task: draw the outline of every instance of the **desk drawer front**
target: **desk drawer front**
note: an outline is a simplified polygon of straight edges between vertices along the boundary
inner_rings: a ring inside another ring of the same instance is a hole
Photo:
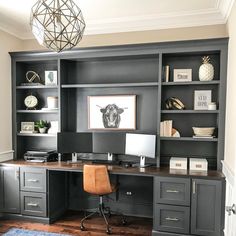
[[[156,231],[157,230],[166,232],[181,233],[188,234],[189,232],[189,224],[190,212],[189,207],[177,206],[165,205],[157,204],[155,207],[154,227]]]
[[[156,203],[170,204],[179,205],[184,205],[189,206],[190,204],[190,179],[166,177],[156,177],[154,182],[155,186],[154,185],[155,193],[155,199]]]
[[[20,182],[21,190],[22,191],[45,192],[44,193],[46,192],[46,169],[34,168],[21,168],[20,170],[21,178]]]
[[[21,192],[21,193],[21,213],[24,215],[28,215],[46,217],[47,215],[47,213],[46,194],[42,193],[23,192]]]

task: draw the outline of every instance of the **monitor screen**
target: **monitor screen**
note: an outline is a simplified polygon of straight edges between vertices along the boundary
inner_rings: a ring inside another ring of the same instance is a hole
[[[125,154],[129,155],[142,156],[151,158],[155,158],[156,142],[156,135],[144,134],[128,133],[127,132],[126,137]]]
[[[96,132],[98,133],[93,133],[93,152],[96,153],[105,153],[120,154],[124,154],[125,148],[125,133],[117,132]]]
[[[92,151],[92,133],[82,132],[77,132],[79,133],[73,132],[60,132],[62,133],[58,133],[57,140],[58,153],[91,153]]]

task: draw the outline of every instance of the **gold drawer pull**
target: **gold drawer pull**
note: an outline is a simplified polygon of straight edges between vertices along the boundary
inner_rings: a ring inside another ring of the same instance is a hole
[[[168,221],[175,221],[176,222],[180,220],[177,218],[166,217],[165,219]]]
[[[27,206],[38,207],[39,205],[40,204],[34,203],[27,203]]]
[[[34,182],[35,183],[40,181],[36,179],[29,179],[26,181],[30,182]]]
[[[166,190],[167,193],[180,193],[180,191],[176,190]]]

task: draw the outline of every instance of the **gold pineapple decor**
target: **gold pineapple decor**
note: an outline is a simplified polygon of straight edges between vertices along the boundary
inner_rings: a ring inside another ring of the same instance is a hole
[[[213,80],[214,76],[214,68],[212,64],[210,62],[210,58],[209,56],[206,56],[202,57],[202,63],[204,63],[200,66],[199,71],[199,80],[202,81],[209,81]]]

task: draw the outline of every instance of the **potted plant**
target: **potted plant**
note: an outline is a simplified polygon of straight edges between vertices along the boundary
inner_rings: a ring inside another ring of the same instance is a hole
[[[48,122],[43,120],[40,120],[35,122],[35,127],[38,128],[39,132],[42,133],[46,133],[49,123]]]

